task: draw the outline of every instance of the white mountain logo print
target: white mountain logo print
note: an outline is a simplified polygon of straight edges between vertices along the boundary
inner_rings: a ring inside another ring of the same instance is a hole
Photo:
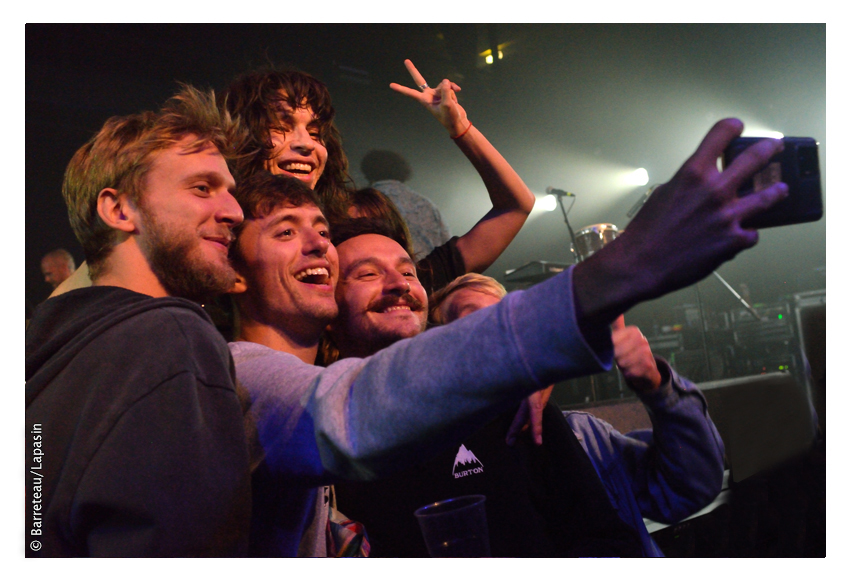
[[[459,449],[455,459],[452,471],[455,478],[461,478],[466,476],[483,472],[483,464],[477,458],[472,451],[469,450],[462,444]]]

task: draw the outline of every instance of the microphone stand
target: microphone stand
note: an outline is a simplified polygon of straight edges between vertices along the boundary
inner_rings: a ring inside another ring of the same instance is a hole
[[[707,367],[708,381],[713,379],[710,357],[707,344],[708,340],[707,336],[708,326],[699,288],[699,283],[694,285],[696,293],[697,302],[701,320],[701,332],[703,343],[703,351]],[[711,272],[727,289],[732,295],[736,297],[745,308],[755,317],[757,321],[762,321],[761,317],[751,305],[733,289],[733,287],[716,271]]]
[[[577,250],[577,244],[575,234],[568,220],[568,214],[564,206],[563,199],[566,195],[559,193],[556,194],[571,240],[571,247],[574,257],[574,262],[576,265],[579,261]],[[590,377],[590,384],[592,401],[597,402],[596,378],[592,374]],[[623,381],[622,374],[618,373],[618,384],[621,394],[623,391]]]
[[[714,270],[712,274],[742,303],[742,305],[757,319],[755,320],[761,321],[761,317],[748,303],[744,298],[739,295],[729,283],[725,280]]]
[[[577,246],[575,235],[573,229],[572,229],[567,217],[567,213],[564,206],[563,199],[564,196],[561,193],[556,194],[558,201],[560,207],[570,236],[571,242],[571,249],[573,253],[574,257],[574,263],[578,263]]]

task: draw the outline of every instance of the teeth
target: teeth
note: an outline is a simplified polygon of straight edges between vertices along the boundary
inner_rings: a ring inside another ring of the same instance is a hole
[[[393,306],[386,309],[385,312],[397,311],[402,310],[406,311],[410,311],[410,307],[406,305],[396,305],[398,306]]]
[[[292,162],[284,165],[283,169],[286,171],[292,171],[303,172],[308,173],[312,171],[312,166],[308,164],[304,163],[296,163]]]
[[[320,268],[314,268],[306,269],[300,272],[295,275],[296,280],[301,281],[308,276],[328,276],[328,270],[322,267]]]

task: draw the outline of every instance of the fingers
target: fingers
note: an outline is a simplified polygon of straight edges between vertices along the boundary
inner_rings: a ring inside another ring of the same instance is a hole
[[[412,78],[414,82],[417,87],[427,84],[423,76],[419,72],[413,64],[411,60],[407,59],[404,62],[405,66]]]
[[[391,83],[390,88],[395,91],[404,95],[406,95],[419,101],[422,93],[418,90],[403,86],[396,83]]]
[[[510,446],[514,445],[517,438],[527,425],[527,421],[529,416],[529,404],[528,399],[522,401],[518,411],[513,420],[509,428],[506,439],[506,443]]]
[[[723,172],[723,177],[730,187],[737,191],[740,186],[756,172],[765,167],[770,159],[784,148],[784,144],[782,140],[766,138],[754,144],[748,148],[737,157],[733,161]]]
[[[539,392],[529,397],[529,423],[533,440],[538,445],[542,445],[543,439],[543,409],[546,404],[541,402],[541,395]]]
[[[619,317],[612,322],[611,327],[612,331],[616,331],[625,329],[626,325],[625,326],[624,315],[620,315]]]
[[[405,66],[414,82],[417,88],[422,89],[423,85],[428,86],[427,82],[413,64],[411,60],[407,59],[404,62]],[[447,80],[443,81],[449,83],[452,90],[456,91],[460,91],[461,87],[455,83]]]
[[[440,102],[448,104],[453,103],[457,103],[457,98],[451,82],[447,80],[443,80],[436,88],[439,93],[440,97]]]
[[[722,154],[725,148],[730,144],[732,140],[740,136],[743,130],[743,124],[740,120],[732,118],[729,118],[718,121],[703,139],[691,159],[691,161],[696,163],[701,169],[708,170],[717,167],[717,160]]]
[[[612,332],[612,341],[614,348],[614,356],[619,366],[626,367],[635,361],[640,359],[643,352],[651,352],[647,340],[636,326],[627,326]]]
[[[611,333],[614,344],[614,352],[616,362],[628,384],[632,389],[641,392],[653,390],[659,387],[661,382],[661,376],[648,342],[638,328],[634,326],[629,326]]]
[[[776,183],[763,190],[749,194],[740,198],[736,204],[735,211],[742,222],[769,208],[781,200],[788,196],[788,186],[784,183]]]
[[[555,385],[550,385],[532,396],[532,402],[536,402],[536,406],[532,406],[531,422],[533,441],[538,445],[543,445],[543,412],[547,405]]]

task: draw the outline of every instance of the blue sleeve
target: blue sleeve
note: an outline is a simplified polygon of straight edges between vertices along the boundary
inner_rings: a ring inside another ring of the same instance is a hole
[[[611,344],[589,346],[578,329],[572,297],[571,270],[528,290],[511,293],[501,302],[462,319],[399,342],[367,359],[344,359],[326,368],[307,365],[288,354],[244,342],[231,344],[239,381],[249,392],[249,410],[267,466],[273,473],[309,480],[328,481],[338,477],[369,479],[417,460],[417,455],[440,447],[470,433],[529,394],[557,381],[610,368],[612,355]]]
[[[624,435],[605,422],[585,413],[569,413],[568,421],[581,438],[602,479],[616,479],[618,474],[627,482],[618,485],[630,489],[642,515],[659,522],[675,523],[709,504],[721,491],[724,468],[724,446],[720,436],[709,416],[705,399],[693,383],[677,374],[666,362],[657,357],[658,364],[667,368],[671,382],[642,399],[648,410],[653,428],[635,431]],[[616,490],[616,484],[605,483],[609,491]]]

